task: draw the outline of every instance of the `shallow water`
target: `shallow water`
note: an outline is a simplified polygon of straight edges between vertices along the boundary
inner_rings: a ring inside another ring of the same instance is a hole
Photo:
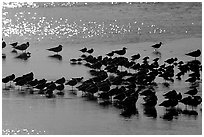
[[[202,49],[202,42],[200,30],[201,27],[199,15],[200,11],[193,6],[190,11],[188,18],[185,13],[179,15],[187,20],[185,21],[174,15],[171,10],[162,14],[157,13],[158,11],[149,5],[141,4],[136,4],[132,6],[122,5],[113,6],[107,5],[99,5],[103,8],[99,11],[97,6],[87,7],[87,6],[67,8],[63,7],[35,8],[7,8],[3,9],[3,19],[7,18],[8,23],[3,23],[3,38],[8,44],[17,41],[21,42],[30,41],[30,46],[27,51],[31,52],[31,57],[26,60],[16,59],[16,54],[11,52],[12,48],[8,45],[2,52],[6,55],[6,59],[2,61],[3,77],[13,73],[18,76],[34,71],[34,77],[40,79],[45,78],[49,80],[55,80],[63,76],[67,79],[83,76],[86,79],[90,78],[89,69],[82,65],[70,65],[69,59],[73,58],[77,58],[82,54],[78,50],[84,47],[90,48],[94,48],[93,56],[103,55],[115,49],[120,49],[124,46],[128,48],[125,56],[129,58],[134,54],[140,53],[142,58],[137,61],[141,62],[143,57],[150,56],[150,63],[155,57],[160,57],[159,62],[162,64],[165,59],[172,57],[176,57],[180,60],[186,61],[192,59],[184,54],[196,49]],[[67,86],[65,92],[65,96],[52,99],[48,99],[43,96],[26,94],[19,94],[19,90],[2,90],[2,134],[78,134],[202,134],[202,107],[201,105],[196,109],[198,116],[181,115],[171,121],[168,121],[161,118],[165,113],[165,109],[157,105],[155,110],[151,112],[146,111],[141,104],[142,98],[141,96],[136,104],[138,113],[129,118],[126,118],[119,115],[121,110],[111,105],[105,107],[98,104],[97,101],[91,101],[76,95],[70,93],[71,88]],[[187,91],[190,84],[183,81],[176,81],[170,85],[170,88],[166,88],[162,85],[163,79],[156,79],[159,85],[156,92],[159,99],[158,104],[163,101],[162,95],[168,91],[174,89],[183,93]],[[60,54],[63,60],[49,57],[54,54],[44,49],[59,45],[63,44],[63,50]],[[164,45],[159,49],[160,55],[154,53],[150,46],[156,41],[163,41]],[[116,26],[106,27],[114,23],[116,24],[121,31],[110,35],[108,32],[112,33],[112,29]],[[156,24],[156,28],[162,29],[162,35],[154,31],[151,27],[146,27]],[[177,21],[168,20],[159,22],[154,18],[158,14],[157,18],[165,18],[177,19]],[[42,24],[43,19],[48,24],[54,23],[51,28],[45,28]],[[67,28],[66,21],[70,23],[70,35],[64,33],[68,31],[62,28]],[[87,29],[86,33],[82,34],[80,28],[83,24]],[[185,4],[176,10],[182,11],[188,9]],[[199,91],[198,95],[202,95],[202,83],[199,83]],[[89,38],[87,37],[92,30],[94,34],[100,34]],[[138,11],[137,18],[133,18],[135,7]],[[92,28],[104,24],[105,31],[101,28]],[[128,28],[132,31],[124,34],[124,30]],[[72,35],[72,31],[77,29],[77,35]],[[143,34],[138,34],[138,28],[141,28]],[[149,10],[153,10],[152,14],[147,14]],[[185,107],[181,104],[179,104],[180,109]],[[107,18],[104,14],[111,13]],[[116,14],[120,9],[122,14]],[[103,13],[100,19],[97,15]],[[186,33],[186,28],[192,30]],[[141,17],[140,14],[144,14],[145,18]],[[151,35],[146,34],[151,30]],[[22,18],[26,20],[22,24]],[[13,20],[20,18],[16,22]],[[165,16],[170,13],[171,16]],[[167,21],[169,24],[164,25]],[[201,61],[201,57],[197,58]],[[157,117],[153,117],[156,113]],[[169,8],[173,5],[169,5]]]

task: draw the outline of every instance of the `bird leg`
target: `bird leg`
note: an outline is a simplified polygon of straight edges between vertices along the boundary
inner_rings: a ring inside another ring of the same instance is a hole
[[[192,112],[193,110],[193,105],[192,107]]]
[[[187,105],[185,105],[185,110],[187,110]]]

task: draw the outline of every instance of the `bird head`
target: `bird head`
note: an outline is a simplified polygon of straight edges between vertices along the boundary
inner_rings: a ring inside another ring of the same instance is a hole
[[[59,47],[64,47],[61,45],[59,45]]]

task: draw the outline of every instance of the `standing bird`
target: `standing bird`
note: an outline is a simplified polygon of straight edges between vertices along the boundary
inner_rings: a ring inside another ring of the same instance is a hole
[[[10,44],[12,47],[16,47],[18,43],[19,42],[15,42]]]
[[[86,51],[86,52],[90,54],[92,54],[94,50],[93,49],[93,48],[90,49]]]
[[[87,48],[85,46],[84,48],[79,50],[80,51],[83,53],[87,52]]]
[[[112,57],[114,54],[113,50],[112,52],[106,54],[107,56]]]
[[[14,53],[18,53],[17,52],[15,49],[16,45],[17,47],[18,42],[13,43],[9,44],[12,46],[13,50],[10,52]]]
[[[155,44],[150,47],[153,47],[155,51],[161,47],[162,43],[162,42]]]
[[[23,53],[24,49],[26,52],[26,50],[29,46],[29,42],[25,43],[24,43],[18,46],[13,47],[18,50],[21,50]]]
[[[55,81],[55,83],[60,84],[64,84],[65,82],[65,78],[63,77]]]
[[[197,94],[198,92],[197,88],[193,88],[195,89],[192,89],[188,91],[185,93],[183,94],[187,94],[193,96]]]
[[[2,48],[5,48],[6,47],[6,43],[5,40],[4,42],[2,38]]]
[[[198,50],[190,52],[186,54],[185,55],[193,57],[195,57],[195,61],[197,56],[198,58],[201,54],[201,52],[198,48]]]
[[[122,50],[117,50],[113,52],[117,54],[120,55],[124,55],[126,53],[126,49],[128,48],[124,47],[123,48]]]
[[[72,79],[70,80],[66,83],[65,84],[65,85],[69,85],[72,86],[72,92],[73,90],[73,85],[74,87],[77,83],[76,79]]]
[[[133,55],[131,56],[131,60],[134,61],[139,59],[140,58],[140,54],[139,53],[135,55]]]
[[[59,95],[64,95],[64,91],[63,93],[64,88],[64,84],[59,84],[61,85],[56,86],[56,89],[60,91],[55,94]]]
[[[15,78],[15,74],[12,74],[8,76],[10,83],[10,88],[11,86],[11,80],[12,82]]]
[[[60,45],[59,46],[52,48],[46,49],[49,51],[57,52],[58,55],[58,52],[62,51],[62,47],[64,46]]]
[[[2,82],[5,83],[5,90],[6,88],[6,83],[8,83],[10,79],[9,78],[8,76],[4,78],[2,78]]]

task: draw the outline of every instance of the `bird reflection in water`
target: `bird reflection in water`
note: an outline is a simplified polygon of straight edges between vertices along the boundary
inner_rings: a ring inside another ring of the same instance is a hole
[[[174,108],[169,108],[171,109],[167,109],[166,112],[162,117],[165,121],[166,120],[170,121],[174,119],[175,118],[176,120],[181,112],[180,113],[180,109]]]
[[[157,112],[155,107],[152,107],[144,106],[143,112],[145,116],[146,115],[148,117],[157,118]]]
[[[2,59],[5,60],[6,58],[6,54],[2,53]]]
[[[15,57],[15,58],[19,59],[26,60],[31,57],[31,53],[29,52],[25,53],[22,53]]]
[[[183,109],[182,114],[189,117],[194,117],[192,118],[197,119],[198,113],[197,111],[193,110],[184,110]]]
[[[60,61],[62,60],[62,56],[58,54],[53,55],[47,56],[53,59],[56,59]]]
[[[152,52],[153,55],[159,58],[161,58],[161,54],[162,56],[161,52],[156,50],[157,51]]]
[[[138,110],[135,105],[133,105],[125,109],[123,109],[123,110],[120,114],[121,116],[130,118],[132,115],[136,115],[139,114]]]

